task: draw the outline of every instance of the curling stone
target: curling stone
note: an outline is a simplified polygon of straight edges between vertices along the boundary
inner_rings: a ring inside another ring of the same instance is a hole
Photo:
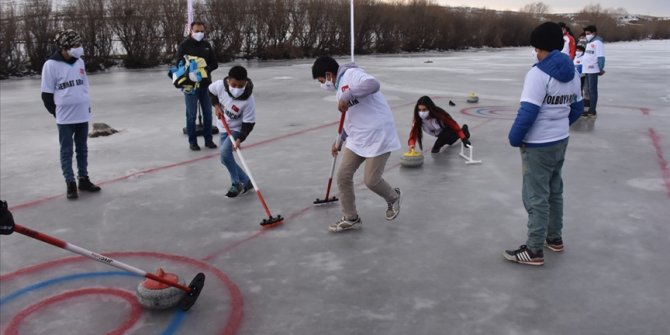
[[[185,293],[179,289],[147,278],[138,285],[136,294],[140,305],[148,309],[158,310],[167,309],[177,306]],[[184,281],[180,281],[177,275],[165,272],[161,267],[156,271],[155,275],[169,281],[183,285],[185,285]]]
[[[479,100],[479,98],[476,93],[473,92],[468,95],[467,100],[468,103],[477,103]]]
[[[402,155],[400,162],[402,167],[421,167],[424,161],[424,158],[421,152],[413,149],[409,149],[411,150],[407,152]]]

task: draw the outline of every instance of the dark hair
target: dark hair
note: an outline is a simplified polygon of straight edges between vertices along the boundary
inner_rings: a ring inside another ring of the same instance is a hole
[[[585,50],[585,46],[581,44],[577,44],[579,45],[576,45],[576,50],[586,51]]]
[[[327,71],[336,74],[339,68],[339,64],[332,57],[328,56],[322,56],[317,58],[314,63],[312,67],[312,71],[313,79],[315,79],[318,77],[325,77]]]
[[[567,33],[570,35],[574,37],[574,36],[571,30],[570,26],[567,25],[563,22],[558,22],[558,24],[561,28],[566,29]]]
[[[595,25],[589,25],[584,28],[584,31],[596,32],[597,34],[597,29]]]
[[[248,80],[247,73],[247,71],[243,66],[237,65],[231,68],[228,73],[228,77],[234,79],[242,81],[244,81]]]
[[[194,26],[198,25],[202,25],[204,28],[205,24],[205,23],[201,21],[193,21],[190,26],[190,27],[192,30]]]
[[[423,149],[422,144],[422,125],[423,119],[419,116],[418,111],[418,106],[423,105],[427,107],[429,112],[429,116],[437,120],[440,127],[444,128],[447,124],[447,120],[452,118],[445,110],[437,106],[430,97],[426,96],[421,96],[418,100],[414,108],[413,117],[413,121],[412,126],[411,133],[416,140],[419,145],[419,148]]]
[[[559,25],[553,22],[544,22],[535,28],[532,32],[530,38],[530,43],[533,47],[550,52],[554,50],[561,50],[564,44],[563,33]]]

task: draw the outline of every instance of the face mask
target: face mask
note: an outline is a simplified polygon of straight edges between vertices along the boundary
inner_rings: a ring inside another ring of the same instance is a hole
[[[532,51],[532,59],[534,64],[539,63],[538,54],[536,50],[534,48]]]
[[[233,88],[229,87],[229,90],[232,96],[236,98],[237,98],[243,94],[245,90],[245,87],[241,88]]]
[[[68,50],[68,54],[72,57],[77,58],[81,58],[82,54],[83,56],[84,51],[83,47],[78,47],[76,48],[72,48]]]
[[[594,37],[594,35],[592,34],[588,34],[586,35],[585,36],[586,40],[590,42]]]
[[[418,114],[421,119],[426,119],[429,115],[429,111],[418,111]]]
[[[320,84],[321,88],[327,91],[333,91],[337,89],[330,79],[328,79],[328,76],[326,76],[326,80],[325,82]]]
[[[580,57],[583,56],[584,52],[580,51],[578,52],[576,52],[576,57]]]
[[[335,87],[333,83],[329,81],[325,81],[327,82],[321,83],[321,88],[327,91],[335,91],[336,88]]]
[[[192,34],[193,38],[197,41],[199,41],[203,40],[204,36],[204,32],[195,32]]]

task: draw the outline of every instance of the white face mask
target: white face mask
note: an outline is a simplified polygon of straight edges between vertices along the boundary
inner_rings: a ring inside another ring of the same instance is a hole
[[[418,111],[418,114],[421,119],[426,119],[429,115],[429,111]]]
[[[327,91],[332,91],[336,90],[335,84],[332,81],[332,76],[331,79],[328,79],[328,75],[326,74],[325,78],[326,78],[324,83],[321,83],[320,86],[321,88]]]
[[[594,35],[592,34],[586,34],[585,36],[586,40],[590,42],[594,37]]]
[[[576,57],[580,57],[583,56],[584,52],[580,51],[579,51],[577,52],[576,53]]]
[[[233,97],[237,98],[243,94],[244,92],[246,87],[240,88],[235,88],[229,87],[229,91]]]
[[[77,58],[81,58],[82,54],[83,56],[84,51],[83,47],[78,47],[76,48],[72,48],[68,50],[68,54],[72,57]]]
[[[204,32],[195,32],[192,34],[193,38],[197,41],[199,41],[203,40],[204,36]]]

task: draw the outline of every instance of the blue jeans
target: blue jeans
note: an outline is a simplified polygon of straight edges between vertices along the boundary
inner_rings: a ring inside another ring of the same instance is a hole
[[[528,236],[526,244],[532,251],[542,250],[546,238],[556,238],[562,236],[563,220],[563,184],[561,174],[568,142],[567,138],[557,143],[546,147],[521,147],[523,176],[522,197],[525,208],[528,214]]]
[[[249,182],[249,178],[242,168],[237,164],[234,158],[232,148],[232,143],[226,132],[220,132],[220,160],[222,164],[226,167],[229,172],[232,186],[241,183],[245,185]],[[240,132],[232,131],[233,137],[238,138]]]
[[[73,124],[57,124],[58,128],[60,148],[60,159],[62,172],[66,182],[75,182],[75,177],[72,166],[73,148],[73,143],[76,149],[76,156],[78,172],[78,177],[83,177],[88,176],[87,167],[87,152],[88,122]]]
[[[586,81],[588,89],[590,103],[589,112],[596,112],[596,108],[598,100],[598,81],[599,73],[586,73]]]
[[[202,109],[203,121],[203,136],[206,144],[212,142],[212,107],[207,87],[200,87],[193,92],[193,94],[184,94],[185,98],[186,114],[186,125],[189,143],[192,144],[197,144],[196,127],[197,106],[199,101]]]

